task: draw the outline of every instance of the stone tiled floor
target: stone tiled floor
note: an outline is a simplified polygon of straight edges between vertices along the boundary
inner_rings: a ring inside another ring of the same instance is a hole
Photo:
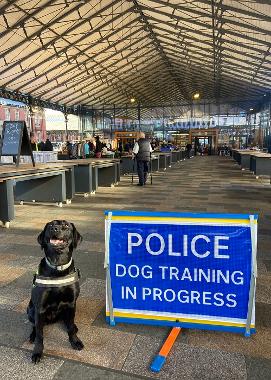
[[[131,178],[127,176],[121,178],[120,185],[114,188],[100,188],[95,196],[87,198],[79,196],[74,199],[71,205],[57,208],[53,205],[35,204],[16,206],[16,219],[9,230],[0,229],[0,368],[1,378],[8,380],[33,378],[38,379],[118,379],[123,380],[145,378],[180,379],[271,380],[271,253],[271,216],[270,211],[271,187],[265,179],[256,180],[250,173],[241,170],[229,157],[197,157],[178,164],[166,171],[153,174],[153,184],[142,188],[131,185]],[[259,213],[258,267],[259,271],[256,304],[256,320],[257,334],[247,340],[242,335],[191,330],[184,330],[178,339],[161,373],[155,375],[149,371],[150,361],[159,349],[169,330],[162,327],[120,324],[113,328],[107,325],[104,318],[105,304],[105,273],[103,268],[104,252],[104,209],[114,209],[178,211],[248,213]],[[31,289],[31,277],[43,255],[35,239],[47,221],[54,219],[66,219],[72,221],[85,239],[74,254],[74,258],[82,273],[81,290],[76,319],[79,327],[79,335],[85,343],[85,349],[78,353],[71,349],[61,323],[45,329],[45,357],[40,365],[34,366],[31,362],[31,346],[27,343],[30,327],[25,312]]]

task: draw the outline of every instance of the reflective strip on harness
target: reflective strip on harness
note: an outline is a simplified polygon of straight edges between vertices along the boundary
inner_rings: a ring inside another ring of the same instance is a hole
[[[58,287],[70,285],[79,281],[78,270],[70,275],[63,277],[54,278],[50,277],[46,277],[37,275],[35,275],[33,283],[34,286],[47,287]]]

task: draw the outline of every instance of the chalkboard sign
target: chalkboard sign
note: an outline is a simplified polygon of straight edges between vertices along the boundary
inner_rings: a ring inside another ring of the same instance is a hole
[[[16,157],[16,164],[18,167],[20,159],[20,155],[27,155],[31,156],[32,160],[33,166],[35,166],[32,150],[27,130],[26,123],[23,121],[5,121],[3,125],[3,130],[1,147],[0,156],[11,156]]]

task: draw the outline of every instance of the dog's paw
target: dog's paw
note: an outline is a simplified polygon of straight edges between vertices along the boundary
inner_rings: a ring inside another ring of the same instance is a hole
[[[82,350],[84,348],[84,344],[82,342],[79,338],[72,338],[74,339],[70,339],[70,342],[73,349],[78,350]]]
[[[42,357],[42,353],[33,353],[32,355],[32,359],[31,357],[33,363],[36,364],[38,364],[40,361]]]

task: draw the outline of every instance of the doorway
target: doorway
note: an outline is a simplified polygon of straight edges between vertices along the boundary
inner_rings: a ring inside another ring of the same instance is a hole
[[[212,136],[196,136],[194,142],[195,155],[198,153],[205,155],[210,155],[212,154],[214,149],[213,144],[213,140]]]

